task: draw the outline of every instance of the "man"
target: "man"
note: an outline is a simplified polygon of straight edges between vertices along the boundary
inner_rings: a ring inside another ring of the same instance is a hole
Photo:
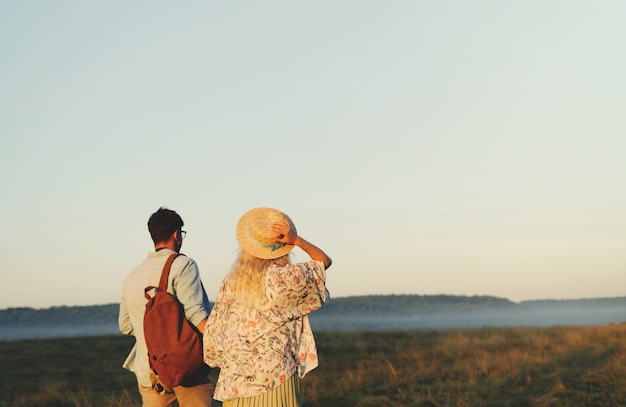
[[[172,253],[180,251],[186,233],[182,230],[183,220],[176,212],[162,207],[149,217],[148,227],[156,251],[148,254],[148,258],[128,275],[124,283],[119,316],[119,328],[122,333],[136,337],[136,342],[123,366],[135,373],[144,407],[172,407],[177,400],[180,407],[210,407],[214,388],[208,377],[207,372],[202,370],[179,386],[165,392],[158,390],[163,390],[156,381],[155,375],[151,375],[143,329],[143,319],[147,300],[144,295],[144,289],[149,286],[158,286],[163,267],[167,259]],[[186,317],[202,334],[210,311],[210,304],[200,278],[197,265],[193,259],[185,256],[179,256],[173,262],[169,277],[168,292],[173,293],[183,305]]]

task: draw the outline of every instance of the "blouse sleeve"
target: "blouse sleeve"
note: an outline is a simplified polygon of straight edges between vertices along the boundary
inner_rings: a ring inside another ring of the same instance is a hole
[[[326,274],[324,264],[319,261],[311,261],[304,263],[299,263],[282,267],[273,267],[268,270],[267,279],[266,295],[269,300],[270,312],[269,318],[284,321],[297,319],[318,309],[327,301],[329,295],[325,286]]]

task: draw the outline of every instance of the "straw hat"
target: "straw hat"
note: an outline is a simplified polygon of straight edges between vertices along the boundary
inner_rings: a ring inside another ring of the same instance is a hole
[[[295,233],[296,229],[291,219],[281,211],[271,208],[262,207],[253,209],[245,213],[240,219],[237,225],[236,232],[236,237],[243,251],[255,257],[263,259],[273,259],[281,257],[290,252],[294,246],[281,243],[276,243],[275,240],[278,235],[270,227],[275,223],[287,222]]]

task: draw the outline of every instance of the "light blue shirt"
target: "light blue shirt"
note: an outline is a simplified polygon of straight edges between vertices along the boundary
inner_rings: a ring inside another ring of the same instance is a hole
[[[139,385],[151,387],[150,371],[143,329],[143,319],[147,301],[144,294],[144,289],[149,286],[158,286],[163,267],[168,257],[175,252],[168,249],[162,249],[156,252],[149,253],[147,259],[127,276],[124,283],[118,323],[120,330],[123,334],[135,336],[136,343],[122,366],[136,374]],[[168,292],[174,294],[183,305],[186,317],[194,325],[198,324],[210,314],[210,303],[201,281],[197,265],[193,259],[185,256],[179,256],[173,261],[168,282]]]

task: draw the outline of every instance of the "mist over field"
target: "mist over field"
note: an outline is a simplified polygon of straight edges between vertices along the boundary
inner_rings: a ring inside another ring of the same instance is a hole
[[[518,304],[502,298],[483,296],[447,296],[391,295],[336,298],[330,301],[320,310],[309,315],[314,331],[393,330],[418,329],[458,329],[488,327],[534,327],[603,325],[626,322],[626,297],[595,299],[525,301]],[[56,307],[37,310],[29,308],[12,308],[0,311],[0,340],[11,340],[62,337],[110,335],[120,334],[117,325],[118,303],[83,307]]]

